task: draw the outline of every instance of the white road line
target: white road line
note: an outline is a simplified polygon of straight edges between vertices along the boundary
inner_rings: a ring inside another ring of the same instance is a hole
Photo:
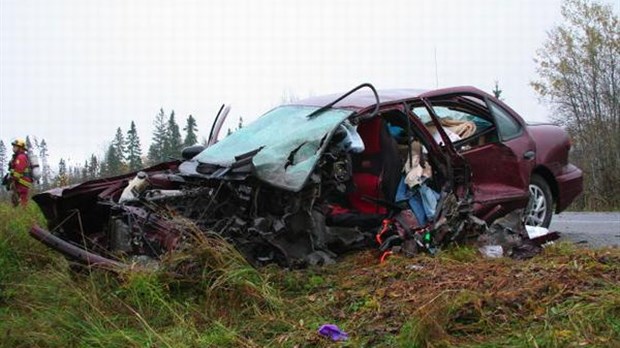
[[[583,223],[590,224],[595,223],[618,224],[620,225],[620,221],[592,221],[574,220],[570,220],[556,219],[552,221],[554,222],[577,223]]]

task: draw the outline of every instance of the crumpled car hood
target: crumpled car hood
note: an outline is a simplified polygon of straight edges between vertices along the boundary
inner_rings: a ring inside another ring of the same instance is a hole
[[[252,172],[258,179],[279,188],[290,191],[297,192],[301,190],[315,167],[328,142],[331,132],[354,112],[340,109],[330,109],[308,118],[310,114],[319,108],[308,106],[283,106],[272,110],[258,119],[248,126],[240,129],[212,146],[204,150],[193,159],[182,164],[179,169],[182,175],[211,174],[200,172],[200,164],[208,164],[224,168],[233,166],[245,154],[256,152],[251,158]]]

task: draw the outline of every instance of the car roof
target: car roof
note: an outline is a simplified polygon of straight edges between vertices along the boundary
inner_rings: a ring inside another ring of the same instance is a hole
[[[359,110],[367,108],[376,104],[376,100],[374,94],[369,89],[363,89],[356,92],[335,104],[333,108],[344,109]],[[387,89],[377,91],[381,104],[413,98],[427,91],[419,89]],[[313,106],[322,107],[332,102],[344,94],[342,93],[330,94],[310,97],[305,99],[293,102],[294,105]]]
[[[429,97],[447,94],[458,93],[465,93],[486,94],[475,87],[467,86],[460,86],[433,90],[415,89],[386,89],[376,90],[381,104],[384,104],[421,97]],[[332,108],[343,109],[348,109],[358,111],[376,105],[376,100],[374,94],[369,89],[363,89],[356,92],[335,104]],[[290,103],[292,105],[312,106],[321,107],[329,104],[345,93],[334,93],[325,95],[315,96]]]

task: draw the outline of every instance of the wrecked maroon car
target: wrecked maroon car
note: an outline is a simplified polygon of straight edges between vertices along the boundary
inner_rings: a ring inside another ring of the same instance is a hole
[[[276,262],[284,267],[331,263],[339,254],[362,248],[375,247],[386,253],[401,251],[411,254],[434,251],[448,244],[485,237],[499,244],[506,241],[506,230],[520,240],[527,239],[523,226],[548,227],[554,211],[563,211],[582,190],[582,172],[567,161],[571,143],[565,131],[553,125],[529,125],[503,102],[473,87],[460,87],[430,91],[408,90],[376,91],[371,84],[363,84],[342,95],[315,97],[274,108],[249,125],[217,142],[217,136],[226,113],[221,109],[211,131],[207,146],[194,146],[183,151],[182,160],[163,163],[138,172],[51,190],[34,197],[48,221],[48,230],[35,225],[31,232],[33,236],[72,259],[91,264],[113,264],[133,262],[140,259],[157,259],[189,242],[188,230],[209,231],[229,241],[255,266]],[[501,241],[491,235],[502,230]]]

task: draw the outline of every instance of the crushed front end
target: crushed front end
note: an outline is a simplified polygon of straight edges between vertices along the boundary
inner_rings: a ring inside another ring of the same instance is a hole
[[[485,222],[474,216],[471,189],[471,172],[467,163],[449,146],[440,148],[423,124],[412,115],[408,105],[396,102],[381,105],[377,97],[376,103],[356,110],[340,108],[292,105],[275,108],[254,122],[191,156],[187,160],[164,163],[138,172],[112,178],[94,180],[75,186],[51,190],[34,197],[48,221],[48,231],[37,226],[31,230],[33,236],[72,259],[89,264],[118,265],[156,260],[194,241],[192,235],[196,233],[214,234],[233,244],[249,262],[257,266],[274,263],[287,267],[299,267],[332,263],[339,254],[372,246],[386,253],[399,252],[410,254],[433,252],[447,244],[474,240],[489,230]]]

